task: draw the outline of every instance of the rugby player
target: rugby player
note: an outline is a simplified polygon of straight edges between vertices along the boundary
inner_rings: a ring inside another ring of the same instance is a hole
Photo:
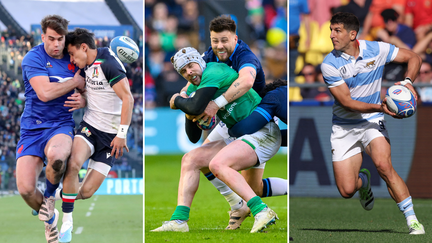
[[[129,83],[126,77],[126,71],[122,63],[108,47],[97,48],[94,39],[94,35],[85,29],[76,28],[73,32],[69,32],[66,37],[66,46],[70,57],[70,61],[85,72],[87,106],[73,143],[71,156],[69,160],[63,182],[62,199],[63,222],[60,232],[59,242],[68,242],[72,241],[73,220],[72,215],[75,199],[86,199],[91,197],[101,185],[113,165],[114,159],[123,156],[123,149],[129,152],[126,141],[127,131],[131,121],[134,100],[130,90]],[[87,174],[80,187],[78,173],[86,159],[90,159]]]
[[[58,238],[57,220],[59,215],[55,207],[54,193],[66,168],[66,160],[70,157],[75,125],[71,112],[63,105],[67,98],[73,94],[75,88],[83,90],[85,84],[76,67],[70,61],[69,55],[63,52],[69,21],[58,15],[49,15],[42,19],[41,23],[43,34],[41,35],[43,43],[31,49],[25,56],[22,62],[23,80],[25,87],[25,106],[21,118],[20,139],[17,145],[16,156],[17,161],[16,168],[16,175],[18,191],[26,203],[34,210],[39,212],[39,219],[45,222],[45,234],[47,242],[57,242]],[[37,179],[46,164],[46,189],[43,195],[36,186]],[[73,98],[79,103],[77,107],[84,106],[84,101],[79,94]]]

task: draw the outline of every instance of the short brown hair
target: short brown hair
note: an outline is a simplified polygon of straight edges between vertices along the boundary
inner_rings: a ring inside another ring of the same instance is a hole
[[[49,15],[47,16],[41,20],[41,24],[43,33],[46,34],[47,27],[52,29],[57,33],[61,35],[66,35],[68,32],[68,27],[69,21],[58,15]]]
[[[227,30],[231,32],[236,33],[236,24],[234,20],[228,15],[222,15],[213,19],[210,23],[209,29],[212,31],[219,33],[223,31]]]

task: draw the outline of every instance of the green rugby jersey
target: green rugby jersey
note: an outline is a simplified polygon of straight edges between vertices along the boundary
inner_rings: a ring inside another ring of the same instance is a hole
[[[190,84],[186,93],[189,95],[199,89],[207,87],[216,87],[218,89],[213,98],[214,99],[218,97],[224,93],[238,77],[238,73],[227,65],[223,63],[209,62],[203,73],[200,84],[197,86]],[[226,124],[228,128],[232,127],[235,124],[250,115],[261,101],[261,97],[252,89],[251,89],[239,98],[228,104],[217,112],[217,116]]]

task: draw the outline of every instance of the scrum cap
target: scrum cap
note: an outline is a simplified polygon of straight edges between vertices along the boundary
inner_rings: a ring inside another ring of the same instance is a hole
[[[204,71],[206,67],[206,63],[205,62],[198,51],[195,48],[191,47],[181,48],[172,58],[171,56],[171,62],[173,63],[174,67],[179,74],[181,70],[185,65],[186,65],[192,62],[198,63],[203,71]]]

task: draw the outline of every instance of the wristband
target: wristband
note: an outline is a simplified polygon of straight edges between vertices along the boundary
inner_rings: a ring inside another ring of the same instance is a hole
[[[400,85],[405,85],[409,83],[410,84],[412,85],[412,82],[410,78],[408,77],[406,77],[405,80],[400,82],[402,84]]]
[[[185,91],[181,91],[180,94],[181,96],[184,92],[185,95],[187,95],[187,92]]]
[[[223,95],[220,95],[219,97],[214,100],[213,100],[219,108],[222,108],[229,103],[225,98]]]
[[[120,125],[118,131],[117,135],[116,136],[120,138],[125,139],[126,137],[129,125]]]

